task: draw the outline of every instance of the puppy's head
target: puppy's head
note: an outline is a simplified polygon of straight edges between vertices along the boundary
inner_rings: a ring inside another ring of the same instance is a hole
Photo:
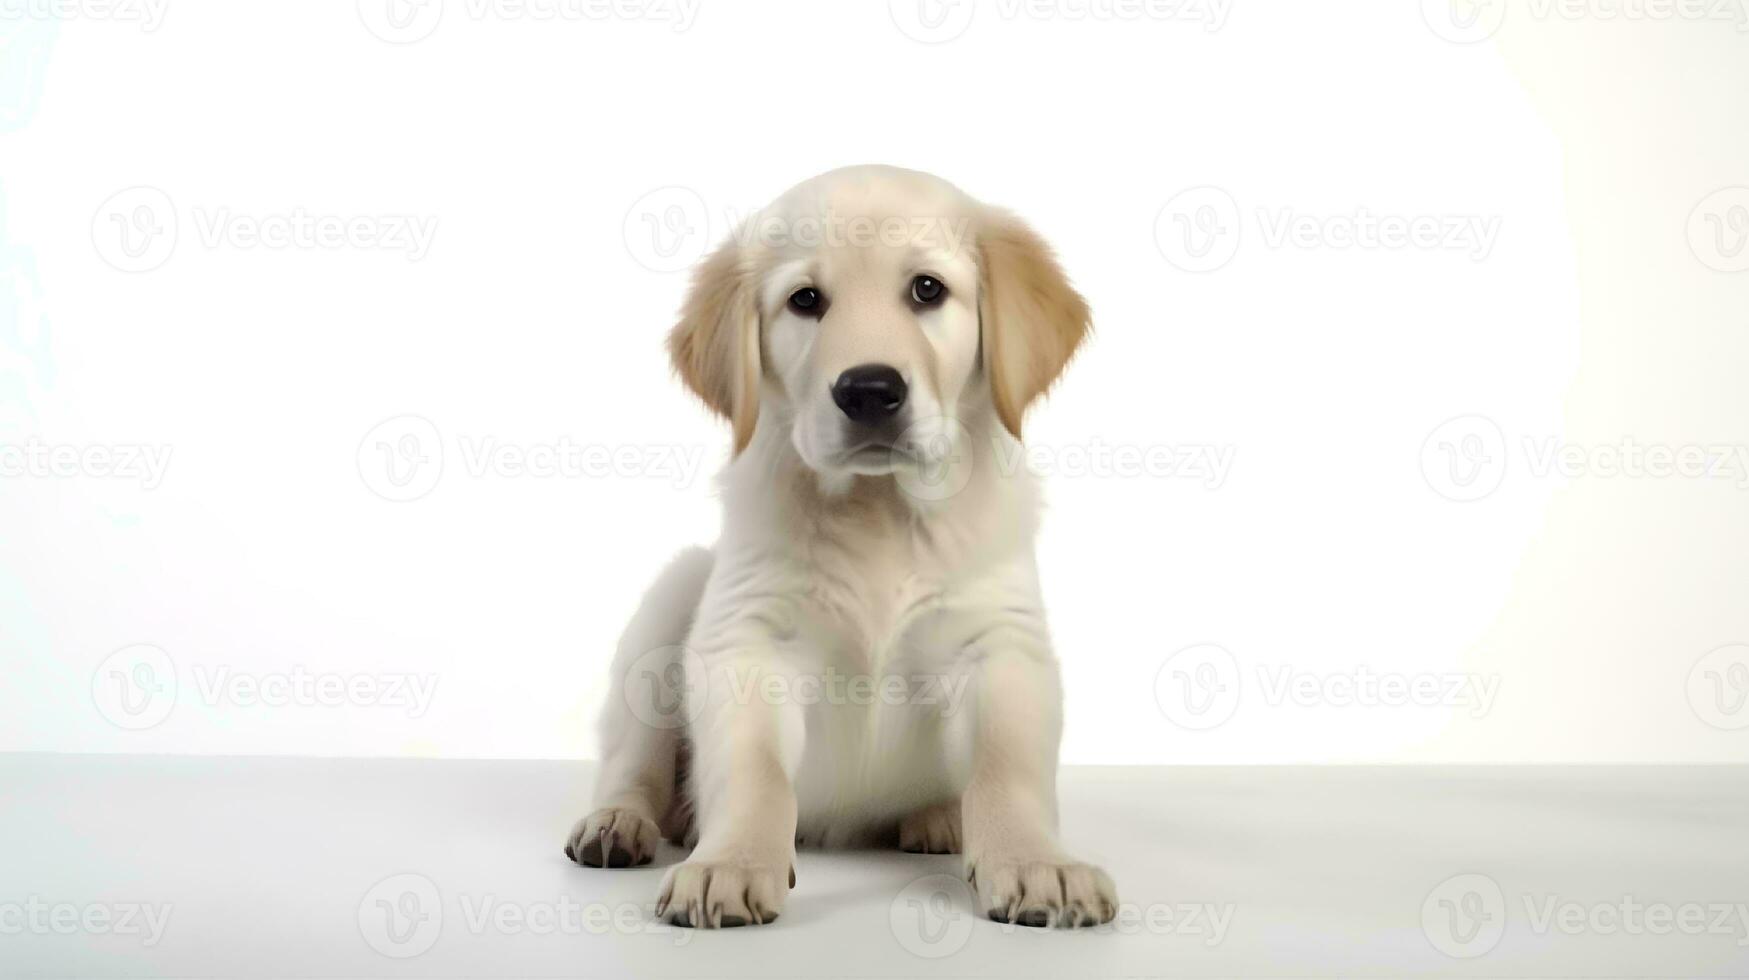
[[[823,475],[886,474],[906,466],[929,466],[954,453],[980,415],[992,417],[1018,438],[1025,409],[1054,382],[1088,330],[1088,311],[1041,239],[1015,217],[974,201],[939,178],[883,166],[834,171],[800,184],[753,218],[702,264],[668,346],[685,384],[733,424],[736,453],[748,447],[758,426],[782,426],[804,464]]]

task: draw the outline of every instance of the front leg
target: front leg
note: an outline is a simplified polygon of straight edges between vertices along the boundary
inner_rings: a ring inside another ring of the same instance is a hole
[[[689,860],[670,869],[662,885],[655,911],[677,925],[712,928],[768,923],[778,918],[793,882],[797,804],[792,782],[802,752],[804,725],[799,706],[761,695],[758,680],[773,668],[768,644],[741,640],[730,650],[701,654],[693,665],[705,675],[689,686],[707,699],[692,728],[692,783],[699,840]]]
[[[1057,666],[1046,641],[1029,630],[1006,629],[980,640],[981,657],[974,668],[971,711],[972,773],[963,800],[966,868],[981,907],[992,920],[1034,926],[1083,926],[1108,922],[1117,914],[1115,887],[1102,869],[1071,859],[1058,844],[1055,781],[1061,726],[1061,694]]]

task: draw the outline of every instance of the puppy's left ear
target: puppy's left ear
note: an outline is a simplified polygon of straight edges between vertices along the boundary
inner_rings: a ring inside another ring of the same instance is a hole
[[[673,365],[684,383],[715,412],[732,422],[734,451],[738,455],[752,440],[758,417],[762,363],[761,358],[759,319],[754,296],[753,276],[735,239],[724,243],[698,267],[680,319],[669,335],[668,346]]]
[[[1053,384],[1090,330],[1090,312],[1084,299],[1072,288],[1048,245],[1016,216],[992,209],[986,211],[977,233],[980,269],[980,335],[984,368],[990,381],[996,413],[1006,429],[1018,439],[1025,410]]]

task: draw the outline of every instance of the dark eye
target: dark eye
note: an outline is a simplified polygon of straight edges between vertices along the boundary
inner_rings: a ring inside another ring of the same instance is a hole
[[[823,313],[824,303],[824,298],[819,291],[811,287],[804,287],[791,294],[788,300],[788,305],[792,311],[806,317],[818,317]]]
[[[921,275],[914,278],[911,285],[911,299],[919,305],[930,306],[937,304],[946,295],[946,287],[938,280],[931,276]]]

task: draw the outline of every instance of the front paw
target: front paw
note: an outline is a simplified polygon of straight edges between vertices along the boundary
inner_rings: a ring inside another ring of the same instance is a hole
[[[656,854],[659,834],[656,823],[629,810],[617,808],[605,808],[594,812],[579,821],[572,830],[565,848],[566,856],[580,865],[599,868],[617,868],[648,864]]]
[[[778,919],[789,887],[794,885],[793,868],[780,864],[753,864],[725,861],[688,861],[670,869],[661,887],[655,910],[658,917],[665,917],[674,925],[702,928],[719,928],[768,923]]]
[[[1039,927],[1074,927],[1099,925],[1113,920],[1117,910],[1116,888],[1106,872],[1095,866],[1064,859],[1017,860],[998,858],[977,861],[970,870],[979,906],[994,921]]]

